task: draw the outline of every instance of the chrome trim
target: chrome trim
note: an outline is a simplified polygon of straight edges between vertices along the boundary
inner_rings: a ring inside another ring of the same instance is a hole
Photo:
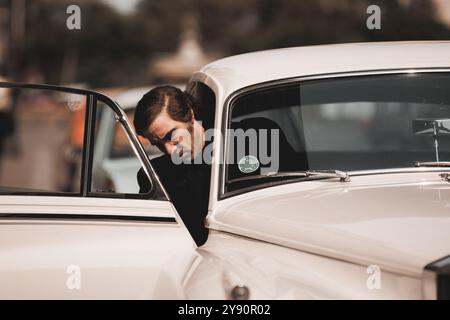
[[[350,182],[350,177],[347,172],[345,172],[338,170],[313,170],[311,171],[291,171],[271,172],[266,174],[258,175],[251,175],[233,179],[227,181],[230,183],[234,183],[236,182],[247,181],[270,178],[299,177],[303,177],[307,178],[313,176],[324,178],[339,178],[341,182]]]
[[[417,167],[450,167],[450,162],[448,161],[436,161],[434,162],[416,162],[415,165]]]
[[[171,217],[151,216],[127,215],[115,215],[93,214],[72,214],[64,213],[60,214],[48,213],[0,213],[0,223],[4,220],[68,220],[91,221],[105,221],[128,222],[147,222],[164,223],[177,224],[176,219]]]
[[[348,172],[350,176],[372,175],[379,174],[384,174],[407,173],[416,173],[437,172],[450,171],[450,167],[408,167],[404,168],[395,168],[366,170],[352,171]]]
[[[308,81],[325,79],[351,77],[375,75],[411,74],[434,73],[446,73],[450,72],[450,67],[437,67],[435,68],[408,68],[394,69],[372,70],[345,72],[329,73],[315,75],[311,75],[289,78],[273,80],[252,85],[245,87],[233,92],[225,99],[224,106],[224,111],[222,115],[222,127],[221,129],[223,138],[221,150],[222,150],[219,174],[220,185],[218,197],[218,200],[229,197],[225,191],[226,171],[227,166],[226,157],[228,153],[227,147],[228,143],[228,134],[229,114],[232,103],[240,96],[252,92],[256,92],[265,88],[270,87],[280,86],[293,83],[300,83]],[[397,173],[397,171],[390,171],[390,169],[381,169],[379,170],[372,170],[355,172],[355,175],[389,173]],[[402,168],[400,172],[410,172]],[[233,196],[239,194],[234,191]],[[435,171],[433,170],[423,170],[426,171]],[[417,172],[415,170],[411,172]]]
[[[140,161],[145,173],[146,173],[151,185],[151,189],[153,190],[153,182],[152,177],[156,180],[164,194],[167,199],[171,201],[170,197],[165,189],[158,176],[151,165],[147,154],[144,148],[138,138],[136,134],[131,126],[127,117],[124,111],[120,107],[116,101],[110,100],[118,108],[116,114],[116,119],[122,126],[125,130],[129,141],[131,145],[134,152]]]
[[[244,285],[237,285],[231,290],[230,295],[231,299],[236,300],[249,300],[250,295],[250,291],[248,287]]]
[[[84,137],[83,138],[82,163],[81,182],[81,196],[87,197],[91,190],[92,180],[92,173],[93,169],[91,165],[94,152],[94,142],[95,144],[94,135],[95,122],[96,106],[96,101],[93,94],[88,94],[90,95],[86,95],[86,100],[84,128],[85,132],[83,132]]]

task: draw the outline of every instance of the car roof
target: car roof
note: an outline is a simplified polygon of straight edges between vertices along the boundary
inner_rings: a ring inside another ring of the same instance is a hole
[[[402,41],[398,42],[382,42],[360,43],[337,44],[310,46],[276,49],[242,54],[221,59],[204,66],[200,71],[197,76],[214,82],[225,97],[237,90],[251,85],[274,80],[334,73],[399,69],[422,68],[443,68],[450,67],[450,41]]]

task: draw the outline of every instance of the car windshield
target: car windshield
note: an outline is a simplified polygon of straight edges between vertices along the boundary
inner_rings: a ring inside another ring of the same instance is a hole
[[[444,161],[450,161],[450,74],[442,72],[428,73],[409,73],[328,78],[267,87],[242,94],[232,101],[229,113],[226,154],[226,192],[267,182],[263,179],[239,179],[251,175],[266,176],[271,179],[301,179],[302,176],[274,174],[269,173],[317,170],[340,170],[346,172],[365,170],[402,168],[414,167],[416,163]]]

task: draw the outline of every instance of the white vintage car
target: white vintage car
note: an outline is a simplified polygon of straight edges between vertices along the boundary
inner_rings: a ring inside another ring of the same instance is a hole
[[[222,136],[215,135],[208,214],[205,223],[209,231],[207,243],[197,247],[165,192],[129,122],[120,107],[107,97],[92,91],[48,86],[1,83],[0,87],[28,90],[62,91],[75,97],[67,103],[72,108],[85,100],[85,135],[81,178],[78,192],[69,193],[37,185],[17,186],[0,185],[0,298],[45,298],[224,299],[450,299],[450,42],[400,42],[328,45],[280,49],[239,55],[212,62],[193,75],[186,87],[214,117],[214,127]],[[95,146],[96,114],[101,107],[111,109],[129,137],[130,145],[153,184],[150,194],[117,193],[93,184],[97,172],[92,168]],[[276,123],[283,141],[278,147],[290,149],[293,158],[280,157],[277,171],[262,171],[265,160],[260,153],[247,155],[238,167],[240,172],[232,171],[229,162],[229,130],[233,122],[262,117]]]

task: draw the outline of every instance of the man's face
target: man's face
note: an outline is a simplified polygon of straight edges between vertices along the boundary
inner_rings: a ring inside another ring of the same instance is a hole
[[[192,159],[202,148],[203,144],[201,134],[204,132],[200,132],[203,128],[196,122],[194,116],[192,121],[188,122],[181,122],[174,120],[163,110],[153,121],[147,130],[148,134],[147,135],[150,142],[157,147],[164,153],[171,155],[176,152],[178,156],[184,158],[188,157]]]

